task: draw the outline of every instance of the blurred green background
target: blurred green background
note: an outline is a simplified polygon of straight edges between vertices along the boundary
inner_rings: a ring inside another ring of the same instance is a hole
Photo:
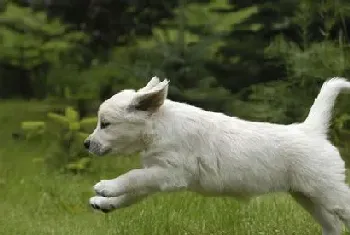
[[[171,79],[169,98],[249,120],[274,122],[286,124],[303,121],[323,82],[333,76],[350,77],[350,2],[345,0],[283,0],[277,1],[239,0],[235,1],[177,0],[157,1],[133,0],[1,0],[0,5],[0,140],[0,234],[19,235],[28,234],[142,234],[316,234],[321,232],[311,217],[286,195],[270,195],[255,199],[248,205],[231,198],[207,198],[189,193],[160,194],[135,205],[106,215],[92,211],[88,204],[89,197],[93,196],[92,186],[101,179],[113,178],[139,165],[138,157],[108,156],[104,158],[93,157],[83,149],[82,141],[96,124],[96,112],[100,103],[124,88],[141,88],[153,76]],[[338,97],[329,137],[340,150],[347,165],[350,159],[350,98],[345,94]]]

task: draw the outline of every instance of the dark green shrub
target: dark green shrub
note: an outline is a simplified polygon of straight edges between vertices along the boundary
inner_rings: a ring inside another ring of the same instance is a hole
[[[280,57],[285,65],[288,77],[280,82],[286,84],[286,89],[280,89],[280,93],[277,97],[283,97],[285,109],[284,116],[290,116],[295,117],[299,116],[298,121],[303,121],[309,111],[309,109],[320,90],[322,83],[329,78],[338,76],[350,78],[350,50],[349,41],[346,35],[346,29],[343,25],[337,26],[336,21],[342,22],[344,18],[349,16],[348,12],[343,10],[350,7],[349,2],[343,2],[342,8],[330,0],[326,0],[320,4],[316,4],[312,1],[300,1],[297,13],[292,19],[300,31],[301,44],[283,35],[279,35],[266,50],[266,55],[273,57]],[[348,93],[346,99],[338,99],[335,109],[335,113],[332,123],[330,134],[331,139],[340,150],[346,162],[350,164],[350,142],[348,141],[350,136],[350,116],[346,111],[350,105]],[[312,39],[312,32],[309,27],[312,20],[318,19],[323,38],[317,41]],[[267,94],[263,93],[256,96],[263,101]],[[337,37],[331,37],[331,34],[337,35]]]

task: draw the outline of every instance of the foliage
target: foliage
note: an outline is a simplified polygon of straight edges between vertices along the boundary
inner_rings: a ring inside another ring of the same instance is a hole
[[[218,62],[211,65],[211,70],[216,76],[220,84],[235,93],[241,91],[242,88],[247,88],[251,85],[266,82],[278,80],[284,76],[284,71],[283,66],[279,66],[279,59],[265,57],[264,49],[269,43],[270,39],[277,34],[287,32],[290,34],[294,34],[292,26],[289,22],[289,18],[293,15],[296,2],[291,0],[279,1],[274,0],[266,1],[260,1],[256,0],[250,1],[230,1],[230,7],[225,9],[221,8],[215,10],[223,15],[242,14],[242,12],[248,12],[249,14],[231,27],[223,39],[223,43],[217,52]]]
[[[83,44],[88,42],[88,36],[82,32],[76,30],[72,30],[69,26],[65,25],[58,19],[48,19],[47,13],[43,11],[35,11],[29,8],[19,6],[9,2],[0,14],[0,62],[3,68],[0,83],[4,84],[6,88],[3,93],[9,93],[5,90],[18,89],[18,86],[28,86],[21,88],[30,94],[41,97],[46,95],[47,89],[47,82],[51,83],[54,81],[47,81],[45,74],[47,70],[52,66],[60,66],[63,60],[67,63],[81,63],[83,60]],[[14,79],[9,87],[5,85],[9,83],[9,78],[16,69],[22,71],[20,80]],[[59,79],[55,81],[57,85],[62,84]]]
[[[0,14],[1,38],[1,55],[0,59],[15,66],[21,66],[27,69],[32,69],[45,63],[59,64],[62,55],[76,56],[80,56],[73,50],[77,49],[77,44],[78,44],[87,40],[87,36],[83,33],[78,31],[70,31],[68,26],[64,25],[57,19],[53,19],[49,20],[45,12],[36,12],[30,9],[31,8],[20,7],[11,3],[8,3],[5,10]],[[82,59],[78,57],[76,60]]]
[[[300,30],[301,43],[290,40],[283,35],[277,36],[273,42],[266,49],[267,54],[272,57],[281,56],[286,67],[288,82],[300,90],[298,93],[311,94],[315,96],[319,91],[319,85],[331,77],[338,76],[348,76],[350,71],[350,48],[345,36],[343,27],[338,28],[338,38],[332,41],[329,37],[331,29],[335,30],[334,26],[334,22],[340,19],[335,18],[322,18],[321,29],[324,35],[322,40],[314,42],[310,38],[312,34],[309,29],[310,20],[315,12],[322,12],[325,16],[338,9],[328,8],[330,1],[325,1],[325,5],[316,6],[311,2],[306,1],[301,3],[298,9],[298,13],[292,18]],[[304,102],[301,98],[299,101],[301,107],[309,104]],[[335,16],[341,17],[341,14],[335,14]]]
[[[26,139],[31,139],[34,137],[43,135],[46,130],[46,124],[45,122],[35,121],[25,121],[21,123],[21,129],[24,133]]]
[[[169,92],[169,96],[174,99],[181,101],[190,102],[196,105],[204,106],[209,109],[218,111],[227,112],[229,104],[233,97],[228,90],[221,86],[215,77],[208,68],[210,63],[216,60],[215,55],[216,50],[222,43],[222,34],[232,25],[249,16],[254,11],[248,11],[231,15],[227,19],[230,23],[220,21],[219,15],[211,10],[220,7],[230,7],[225,1],[218,1],[206,4],[192,3],[185,4],[186,1],[182,1],[178,8],[175,9],[174,14],[175,21],[171,20],[164,20],[161,27],[154,27],[152,37],[146,40],[141,39],[137,40],[138,44],[135,46],[130,46],[124,49],[119,48],[115,51],[112,61],[117,61],[113,67],[118,67],[126,73],[124,76],[128,78],[128,82],[124,85],[136,85],[153,75],[170,78],[172,85]],[[221,27],[216,27],[217,24],[221,24]],[[113,71],[112,68],[107,71]]]
[[[49,121],[45,122],[22,122],[22,129],[27,132],[27,136],[31,136],[41,134],[41,138],[46,139],[50,139],[52,142],[45,159],[48,167],[60,171],[83,172],[88,170],[91,162],[91,160],[87,152],[83,147],[83,141],[89,135],[83,131],[90,131],[97,121],[95,117],[80,119],[78,112],[71,106],[66,107],[63,115],[52,112],[47,113]]]
[[[92,99],[105,99],[122,88],[139,87],[145,84],[150,76],[157,75],[161,77],[168,77],[172,82],[172,89],[169,94],[175,99],[193,102],[203,105],[211,103],[209,108],[223,111],[230,94],[218,84],[215,77],[202,65],[215,58],[215,51],[220,43],[220,35],[215,36],[201,35],[205,32],[197,32],[196,28],[207,27],[207,31],[213,35],[218,32],[213,26],[219,15],[210,13],[210,8],[218,7],[217,3],[200,8],[201,4],[189,4],[176,11],[174,16],[177,23],[175,27],[170,20],[164,20],[161,26],[153,28],[153,36],[145,40],[141,38],[137,39],[135,44],[110,49],[110,57],[108,61],[104,61],[97,58],[93,60],[89,68],[81,71],[69,65],[64,69],[51,70],[49,74],[55,77],[54,81],[59,80],[64,86],[68,86],[73,97]],[[56,89],[55,96],[62,97],[64,93],[62,89]],[[202,16],[209,16],[209,21]],[[198,15],[202,15],[199,21]],[[240,15],[235,21],[239,21]],[[181,35],[185,36],[184,40]]]
[[[347,37],[344,33],[346,30],[343,26],[337,27],[336,22],[344,19],[344,12],[329,0],[320,5],[315,4],[310,1],[304,1],[300,3],[297,9],[297,13],[291,19],[300,30],[300,42],[291,40],[284,35],[278,35],[265,51],[271,57],[281,57],[286,68],[287,78],[283,83],[289,84],[290,89],[293,93],[294,104],[288,113],[293,113],[293,116],[298,116],[305,117],[314,97],[318,94],[321,85],[325,80],[335,76],[346,77],[350,76],[350,49]],[[337,107],[343,107],[337,109],[331,132],[331,136],[336,145],[340,147],[346,160],[349,161],[350,157],[350,144],[347,140],[349,135],[349,115],[345,110],[350,104],[347,100],[341,99]],[[322,40],[316,41],[311,40],[315,37],[315,32],[311,31],[309,26],[314,18],[318,13],[321,17],[318,23],[323,36]],[[334,31],[338,32],[337,38],[332,39],[330,35],[335,34]],[[279,94],[280,97],[288,96],[288,90],[284,90],[285,94]],[[344,8],[350,7],[350,3],[343,3]]]

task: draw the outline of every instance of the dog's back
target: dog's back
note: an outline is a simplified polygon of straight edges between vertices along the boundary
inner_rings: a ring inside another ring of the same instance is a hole
[[[192,169],[198,178],[198,185],[193,185],[196,190],[227,194],[258,194],[270,192],[296,190],[301,187],[303,177],[316,181],[321,179],[325,172],[331,172],[332,178],[336,177],[340,180],[344,180],[344,163],[335,147],[327,140],[326,135],[333,105],[336,97],[342,88],[350,87],[349,82],[340,78],[334,78],[324,84],[305,122],[288,125],[282,125],[271,123],[246,121],[235,117],[231,117],[218,113],[206,111],[193,106],[170,101],[163,108],[163,116],[172,126],[162,124],[163,130],[159,130],[158,134],[163,136],[166,142],[177,146],[179,158],[185,159],[174,163],[188,162],[187,168]]]

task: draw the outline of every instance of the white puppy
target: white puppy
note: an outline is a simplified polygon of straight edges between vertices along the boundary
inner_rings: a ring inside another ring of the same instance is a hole
[[[137,91],[131,90],[123,90],[104,102],[99,109],[97,126],[93,133],[85,140],[84,145],[91,152],[97,155],[103,155],[109,152],[128,154],[142,152],[141,156],[143,168],[135,169],[114,179],[101,181],[94,186],[97,196],[90,198],[90,205],[105,212],[128,206],[153,193],[188,190],[210,195],[229,195],[234,197],[243,198],[274,192],[289,192],[314,218],[322,227],[324,235],[339,235],[341,231],[341,221],[350,229],[350,191],[345,182],[345,165],[337,149],[326,139],[333,106],[337,96],[343,88],[350,89],[350,83],[342,78],[334,78],[324,83],[320,92],[304,122],[287,125],[248,121],[218,113],[206,111],[196,107],[167,99],[168,85],[167,79],[161,82],[154,76],[145,87]]]

